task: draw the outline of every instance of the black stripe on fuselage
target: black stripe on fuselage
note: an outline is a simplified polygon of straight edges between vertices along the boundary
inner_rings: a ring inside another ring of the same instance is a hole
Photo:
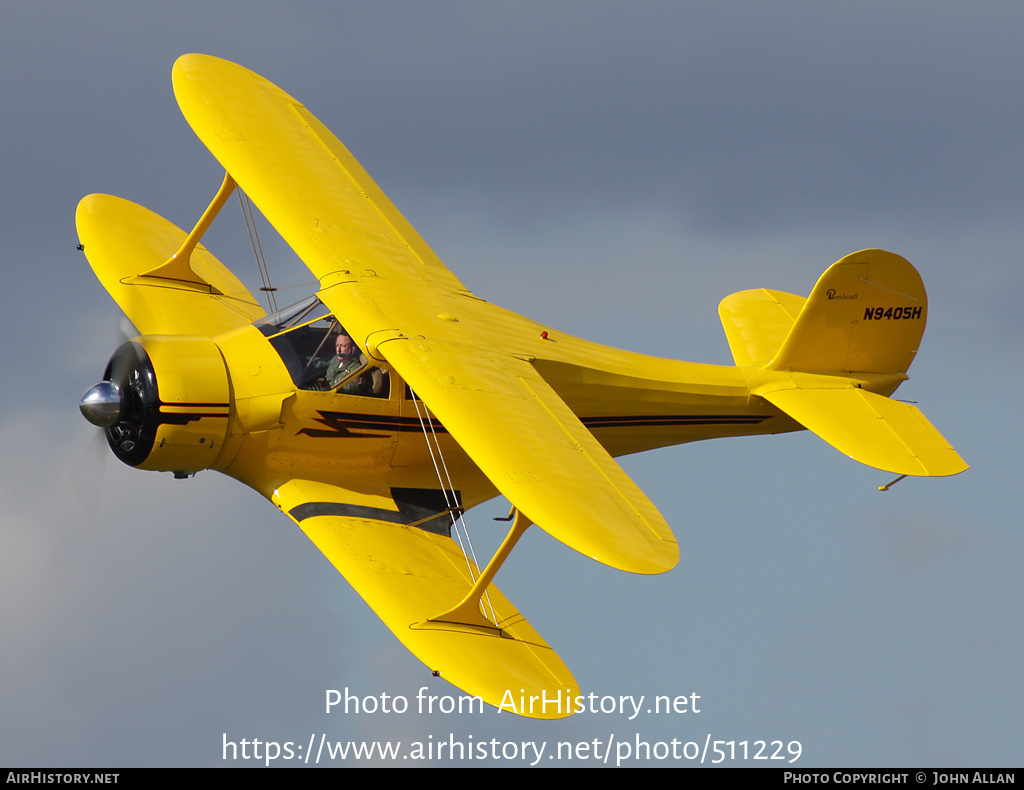
[[[351,434],[351,429],[384,431],[388,433],[395,432],[421,432],[425,424],[436,433],[448,433],[437,418],[421,421],[415,417],[403,417],[391,415],[379,415],[318,410],[319,418],[315,418],[318,423],[327,426],[328,430],[313,428],[301,428],[296,435],[306,435],[318,438],[345,436],[362,437],[388,435],[383,433],[367,434]]]
[[[320,417],[315,420],[330,429],[302,428],[297,433],[318,438],[349,436],[356,437],[369,435],[349,433],[351,429],[396,432],[421,432],[424,424],[417,417],[403,417],[388,415],[375,415],[317,410]],[[768,419],[771,415],[632,415],[622,416],[585,417],[580,419],[589,429],[604,428],[629,427],[722,426],[729,425],[757,425]],[[448,433],[437,418],[431,418],[428,425],[436,433]],[[368,434],[373,437],[383,434]]]
[[[770,415],[651,415],[643,416],[585,417],[580,419],[588,428],[627,427],[651,427],[684,426],[697,425],[701,426],[728,425],[756,425],[768,419]]]
[[[230,407],[228,403],[202,402],[170,402],[158,401],[158,424],[185,425],[205,417],[220,418],[230,418]],[[165,407],[172,407],[176,409],[223,409],[223,411],[164,411]]]

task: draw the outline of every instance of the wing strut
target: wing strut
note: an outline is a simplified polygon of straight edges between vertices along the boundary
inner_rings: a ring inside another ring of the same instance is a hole
[[[479,627],[495,631],[500,631],[496,625],[488,620],[481,612],[482,597],[486,589],[523,534],[532,523],[521,511],[516,510],[512,527],[494,556],[461,602],[452,608],[421,623],[416,627],[429,628],[431,623],[460,624]]]
[[[215,293],[220,293],[193,271],[190,264],[191,254],[235,188],[235,182],[229,173],[225,172],[224,180],[216,195],[193,229],[188,235],[177,252],[159,266],[139,276],[144,277],[156,277],[194,283],[208,288]]]

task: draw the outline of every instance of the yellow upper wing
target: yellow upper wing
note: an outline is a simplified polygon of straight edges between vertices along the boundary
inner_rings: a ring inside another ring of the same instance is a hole
[[[447,429],[502,494],[535,523],[571,547],[599,561],[627,571],[652,574],[670,570],[678,561],[678,544],[656,508],[548,384],[528,362],[475,347],[424,339],[398,339],[382,344],[381,351],[436,414]]]
[[[191,255],[191,269],[208,285],[143,275],[164,263],[179,249],[187,234],[168,220],[137,204],[110,195],[94,194],[81,199],[76,214],[77,229],[87,257],[99,280],[139,331],[143,334],[185,334],[212,337],[263,317],[266,313],[236,277],[202,246],[196,248]]]
[[[172,74],[175,96],[186,119],[209,150],[252,198],[318,278],[340,269],[372,270],[381,275],[453,290],[465,290],[337,138],[318,121],[300,102],[257,74],[234,63],[209,56],[191,54],[177,59]]]
[[[492,583],[483,610],[494,628],[435,621],[436,617],[460,602],[472,585],[471,573],[480,574],[451,538],[408,525],[400,513],[381,506],[386,498],[361,496],[336,487],[296,480],[279,487],[273,498],[339,570],[376,613],[415,656],[454,685],[496,707],[509,703],[505,693],[511,692],[516,703],[515,711],[536,718],[562,718],[573,712],[566,703],[579,693],[575,680],[559,657]],[[519,710],[519,698],[543,695],[548,700],[562,700],[562,704]]]
[[[538,526],[589,556],[624,570],[651,574],[668,570],[678,562],[678,547],[668,525],[646,497],[517,349],[536,325],[472,296],[436,257],[345,148],[327,129],[293,98],[259,76],[235,64],[207,56],[186,55],[174,65],[174,86],[179,105],[192,128],[320,280],[322,299],[372,357],[386,358],[441,420],[447,429],[504,495]]]

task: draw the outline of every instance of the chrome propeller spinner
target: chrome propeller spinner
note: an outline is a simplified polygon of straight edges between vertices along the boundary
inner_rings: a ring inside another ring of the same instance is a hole
[[[122,407],[122,399],[119,387],[113,381],[102,381],[88,389],[80,401],[80,409],[84,417],[91,423],[99,427],[106,428],[112,427],[118,422]]]
[[[108,443],[116,456],[129,465],[136,466],[144,461],[151,449],[159,421],[159,397],[152,365],[142,345],[132,340],[119,346],[107,365],[103,380],[90,388],[80,400],[80,411],[89,422],[104,429]]]

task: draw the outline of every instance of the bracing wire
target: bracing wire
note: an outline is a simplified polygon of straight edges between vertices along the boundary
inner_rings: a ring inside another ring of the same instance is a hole
[[[275,295],[277,289],[272,286],[268,268],[260,241],[251,203],[247,195],[243,198],[241,188],[236,191],[249,236],[263,286],[259,289],[266,294],[270,312],[277,312],[278,308]]]
[[[470,536],[464,513],[457,507],[459,502],[453,502],[455,489],[443,457],[439,440],[434,427],[434,420],[430,417],[428,405],[423,403],[426,419],[420,411],[419,400],[410,387],[410,392],[427,444],[428,449],[450,514],[457,539],[465,557],[471,579],[475,582],[476,578],[473,565],[480,566]],[[485,589],[482,597],[490,611],[493,622],[497,625],[498,619],[488,593]],[[463,543],[462,536],[464,530],[469,552]],[[440,468],[434,453],[435,447],[440,461]],[[462,524],[461,531],[459,525],[460,520]],[[442,468],[445,473],[442,479]],[[449,499],[449,491],[453,493]]]
[[[441,472],[436,459],[434,450],[424,417],[420,411],[418,399],[410,387],[410,391],[419,421],[427,443],[427,448],[431,458],[452,521],[452,525],[456,532],[456,537],[467,559],[467,564],[471,578],[475,581],[476,577],[469,559],[469,554],[463,544],[461,535],[453,508],[459,503],[453,503],[449,495],[449,491],[441,477]]]
[[[256,246],[258,250],[258,259],[262,264],[262,268],[266,275],[266,291],[272,304],[274,313],[278,310],[278,306],[276,302],[276,288],[272,286],[269,270],[258,233],[258,228],[256,224],[251,203],[246,194],[245,200],[252,223],[253,230]]]
[[[439,458],[445,479],[441,482],[442,488],[446,487],[450,490],[454,492],[454,485],[451,480],[448,470],[441,451],[439,439],[435,431],[434,422],[430,417],[429,409],[424,402],[424,409],[427,415],[426,425],[429,427],[434,444],[437,449]],[[479,568],[479,563],[476,556],[465,520],[464,516],[460,514],[459,519],[462,523],[473,560]]]

